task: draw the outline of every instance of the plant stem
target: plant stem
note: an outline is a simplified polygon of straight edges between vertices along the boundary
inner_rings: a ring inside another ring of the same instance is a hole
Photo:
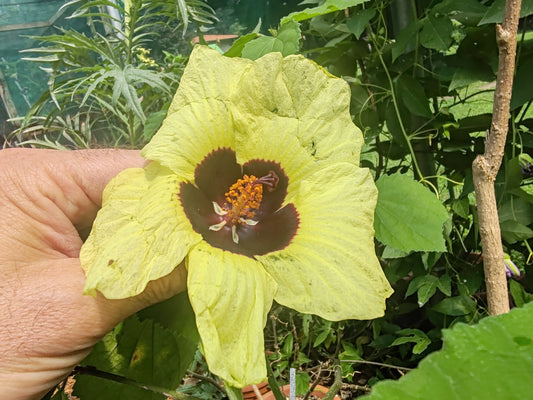
[[[521,5],[521,0],[506,0],[503,24],[496,26],[496,33],[499,52],[499,64],[494,99],[492,123],[485,142],[485,153],[477,156],[473,163],[473,177],[478,209],[479,227],[483,251],[485,277],[489,315],[495,315],[509,312],[509,304],[506,278],[503,257],[503,250],[495,195],[494,182],[502,161],[508,128],[509,113],[515,64],[518,23]]]
[[[273,393],[276,400],[285,400],[285,396],[282,393],[279,385],[274,375],[274,373],[269,361],[266,357],[266,361],[268,380],[269,386]]]
[[[388,82],[390,87],[391,97],[396,115],[403,135],[406,141],[407,146],[412,158],[412,163],[419,179],[423,180],[424,176],[418,164],[417,158],[409,137],[403,123],[397,100],[393,81],[386,64],[383,58],[381,53],[381,49],[377,49],[377,41],[374,41],[376,46],[376,53],[387,77]]]
[[[331,386],[329,390],[323,398],[323,400],[332,400],[342,387],[342,370],[341,366],[339,364],[335,365],[335,377],[334,382]]]
[[[221,393],[226,393],[225,389],[219,382],[212,378],[211,377],[196,373],[190,370],[187,370],[187,373],[191,375],[193,377],[198,379],[209,383],[216,387]]]
[[[171,397],[175,399],[183,400],[188,399],[195,399],[195,397],[181,393],[177,391],[163,388],[154,385],[144,384],[140,383],[131,379],[118,375],[111,373],[99,370],[94,367],[88,366],[77,366],[74,370],[74,374],[80,374],[89,375],[102,378],[129,385],[149,391]]]
[[[389,368],[394,369],[410,371],[412,368],[397,366],[390,364],[383,363],[371,361],[363,360],[341,360],[340,362],[358,363],[365,364],[380,366]]]

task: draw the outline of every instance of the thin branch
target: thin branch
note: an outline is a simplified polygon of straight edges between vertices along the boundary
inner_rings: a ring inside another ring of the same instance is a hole
[[[390,364],[383,363],[371,361],[363,360],[342,360],[339,362],[344,362],[357,363],[373,365],[385,367],[393,369],[410,371],[412,368],[397,366]]]
[[[323,400],[332,400],[342,387],[342,370],[341,366],[338,364],[336,365],[335,366],[335,378],[333,383],[326,394],[323,398]]]
[[[473,163],[473,174],[479,221],[479,229],[482,243],[488,306],[490,316],[509,312],[509,305],[500,229],[495,196],[494,182],[502,161],[508,128],[509,113],[515,65],[518,26],[521,4],[521,0],[506,0],[503,25],[496,25],[496,33],[499,52],[499,64],[494,99],[492,123],[485,142],[485,153],[477,156]]]
[[[220,392],[225,394],[226,392],[225,388],[216,380],[208,376],[196,373],[196,372],[190,370],[186,370],[188,374],[195,378],[209,383],[216,387]]]

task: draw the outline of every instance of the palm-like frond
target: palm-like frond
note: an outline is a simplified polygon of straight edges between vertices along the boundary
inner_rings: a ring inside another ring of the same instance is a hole
[[[87,18],[91,31],[84,33],[69,29],[60,29],[59,33],[53,35],[34,37],[42,46],[23,51],[28,55],[23,59],[38,63],[49,73],[48,89],[31,108],[25,118],[21,133],[31,123],[40,128],[31,132],[57,132],[57,138],[83,147],[99,135],[92,135],[87,140],[86,133],[80,131],[82,125],[71,122],[80,119],[81,115],[90,116],[91,132],[107,132],[107,142],[128,142],[132,145],[138,145],[137,140],[141,140],[147,116],[167,107],[179,80],[175,71],[166,72],[141,61],[137,56],[154,43],[156,27],[168,25],[171,21],[180,20],[185,29],[191,20],[200,25],[210,23],[216,18],[211,7],[201,0],[131,0],[123,7],[111,0],[71,0],[61,8],[72,10],[69,18]],[[116,11],[111,14],[104,12],[107,8]],[[47,143],[56,143],[51,138]]]

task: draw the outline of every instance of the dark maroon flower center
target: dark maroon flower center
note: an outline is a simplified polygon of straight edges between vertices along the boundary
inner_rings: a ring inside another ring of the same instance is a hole
[[[179,194],[182,206],[195,231],[201,234],[208,243],[215,247],[252,257],[256,255],[261,255],[284,248],[288,245],[296,233],[299,224],[298,213],[292,203],[281,207],[287,193],[288,179],[280,165],[274,161],[252,160],[240,166],[236,161],[235,153],[232,149],[222,148],[208,154],[195,170],[195,183],[185,182],[181,184]]]

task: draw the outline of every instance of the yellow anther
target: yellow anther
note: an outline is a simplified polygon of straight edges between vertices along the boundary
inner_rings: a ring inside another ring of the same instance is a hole
[[[232,224],[240,223],[241,218],[252,218],[255,216],[255,212],[260,206],[262,199],[263,189],[262,185],[254,175],[244,175],[242,179],[237,180],[237,182],[230,187],[227,193],[225,193],[227,205],[224,209],[228,214],[227,218]]]

